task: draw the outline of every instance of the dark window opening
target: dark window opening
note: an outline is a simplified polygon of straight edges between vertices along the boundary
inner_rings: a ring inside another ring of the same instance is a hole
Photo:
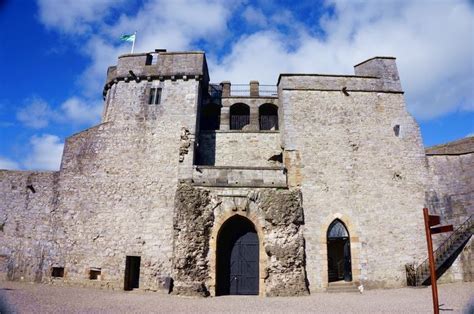
[[[162,89],[160,88],[151,88],[149,97],[148,104],[156,104],[154,105],[160,104],[161,100],[161,95]]]
[[[260,130],[278,130],[278,107],[272,104],[264,104],[259,107],[259,122]]]
[[[140,256],[126,256],[125,276],[124,285],[124,290],[132,290],[139,287],[140,264],[141,258]]]
[[[220,124],[221,106],[216,104],[211,104],[204,106],[204,107],[201,112],[201,117],[200,126],[201,130],[219,130],[220,126]]]
[[[235,104],[230,107],[230,129],[233,130],[240,130],[250,123],[250,109],[248,105],[241,103],[237,103],[239,104]]]
[[[153,53],[152,54],[148,54],[147,53],[146,60],[145,64],[148,65],[156,65],[157,63],[158,58],[158,54],[157,53]]]
[[[398,124],[393,127],[393,128],[395,136],[396,136],[398,137],[400,133],[400,124],[399,126]]]
[[[34,187],[32,186],[34,185],[27,185],[27,189],[31,191],[32,193],[36,193],[36,191]]]
[[[51,274],[52,277],[64,277],[64,267],[52,267]]]
[[[92,280],[100,280],[101,272],[101,268],[90,268],[89,275],[89,279]]]

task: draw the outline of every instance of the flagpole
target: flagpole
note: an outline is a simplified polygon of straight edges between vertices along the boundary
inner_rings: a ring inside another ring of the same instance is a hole
[[[133,55],[135,43],[137,31],[135,31],[134,34],[134,38],[132,44],[131,52]]]

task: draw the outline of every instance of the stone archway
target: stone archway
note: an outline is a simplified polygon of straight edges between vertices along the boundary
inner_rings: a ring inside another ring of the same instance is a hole
[[[337,220],[341,221],[344,225],[349,235],[350,245],[351,268],[352,280],[357,283],[360,282],[361,270],[361,264],[360,260],[361,254],[361,242],[360,242],[358,229],[347,215],[340,213],[335,213],[328,216],[322,221],[320,237],[321,253],[320,259],[321,263],[321,270],[320,274],[321,278],[321,285],[324,290],[328,287],[329,280],[328,257],[328,241],[327,232],[334,221]]]
[[[327,231],[327,245],[328,267],[328,281],[330,282],[342,280],[347,281],[352,281],[351,259],[350,248],[350,240],[349,233],[343,222],[336,218],[330,225]]]
[[[259,291],[259,239],[254,226],[251,221],[246,218],[239,215],[235,215],[226,221],[222,226],[219,231],[217,239],[216,258],[216,295],[258,295]]]

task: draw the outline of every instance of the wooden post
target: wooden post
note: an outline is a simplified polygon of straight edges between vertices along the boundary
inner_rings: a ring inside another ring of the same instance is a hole
[[[439,306],[437,288],[437,282],[433,249],[430,224],[430,219],[428,211],[428,208],[423,208],[426,236],[427,240],[428,252],[431,282],[432,292],[433,306],[434,314],[439,314]]]

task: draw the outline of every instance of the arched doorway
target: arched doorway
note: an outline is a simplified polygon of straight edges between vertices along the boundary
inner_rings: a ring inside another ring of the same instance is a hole
[[[257,233],[254,226],[250,220],[239,215],[235,215],[227,220],[222,226],[217,237],[216,266],[216,295],[258,295],[259,289],[259,241]]]
[[[343,222],[336,218],[330,225],[327,232],[328,277],[328,281],[330,282],[342,280],[347,281],[352,281],[351,261],[350,244],[350,239],[348,231]]]

